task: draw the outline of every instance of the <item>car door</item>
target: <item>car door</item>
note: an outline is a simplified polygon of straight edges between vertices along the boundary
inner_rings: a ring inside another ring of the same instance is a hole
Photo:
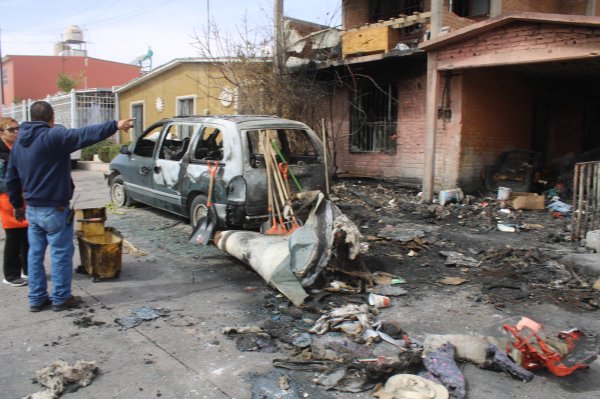
[[[185,156],[188,152],[188,148],[194,132],[198,129],[198,125],[190,122],[179,122],[175,121],[166,125],[162,132],[154,159],[154,164],[152,170],[152,184],[154,199],[156,206],[175,213],[181,214],[185,214],[185,205],[182,196],[182,175],[188,162]]]
[[[151,126],[135,141],[131,150],[131,154],[129,162],[120,168],[126,189],[132,200],[137,201],[151,205],[155,205],[152,183],[154,160],[158,142],[165,124],[163,123],[158,123]]]

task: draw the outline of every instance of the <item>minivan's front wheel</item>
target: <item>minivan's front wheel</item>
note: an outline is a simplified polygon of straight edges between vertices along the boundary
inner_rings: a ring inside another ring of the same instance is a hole
[[[189,210],[190,225],[195,228],[199,220],[207,216],[208,212],[207,203],[207,198],[204,194],[200,194],[195,196],[190,205]]]
[[[110,188],[110,193],[111,201],[116,205],[120,207],[126,206],[130,206],[132,202],[129,197],[124,187],[124,182],[121,176],[117,175],[117,176],[113,177],[111,181]]]

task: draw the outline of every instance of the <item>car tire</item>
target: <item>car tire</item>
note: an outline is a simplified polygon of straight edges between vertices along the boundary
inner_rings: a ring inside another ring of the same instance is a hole
[[[119,174],[111,179],[110,190],[110,197],[112,202],[119,207],[130,206],[132,202],[125,188],[123,178]]]
[[[207,216],[208,212],[207,203],[207,197],[202,194],[197,194],[193,199],[190,204],[189,209],[189,215],[190,223],[192,227],[196,227],[197,224],[200,219]]]

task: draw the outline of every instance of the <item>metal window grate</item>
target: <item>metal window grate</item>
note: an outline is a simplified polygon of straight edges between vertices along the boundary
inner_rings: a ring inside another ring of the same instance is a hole
[[[396,86],[392,84],[386,85],[371,85],[364,87],[358,89],[351,106],[350,121],[351,138],[350,139],[350,150],[353,152],[379,152],[386,151],[388,152],[396,150],[396,143],[393,139],[397,128],[397,113]]]
[[[576,240],[584,238],[588,231],[595,230],[600,228],[600,160],[593,162],[588,162],[578,163],[575,165],[573,185],[573,200],[572,239]]]

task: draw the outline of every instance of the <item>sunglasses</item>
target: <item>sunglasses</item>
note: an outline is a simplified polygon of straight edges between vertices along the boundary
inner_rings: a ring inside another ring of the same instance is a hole
[[[19,127],[10,127],[12,128],[8,128],[4,130],[7,131],[11,133],[14,133],[18,131],[19,129]]]

